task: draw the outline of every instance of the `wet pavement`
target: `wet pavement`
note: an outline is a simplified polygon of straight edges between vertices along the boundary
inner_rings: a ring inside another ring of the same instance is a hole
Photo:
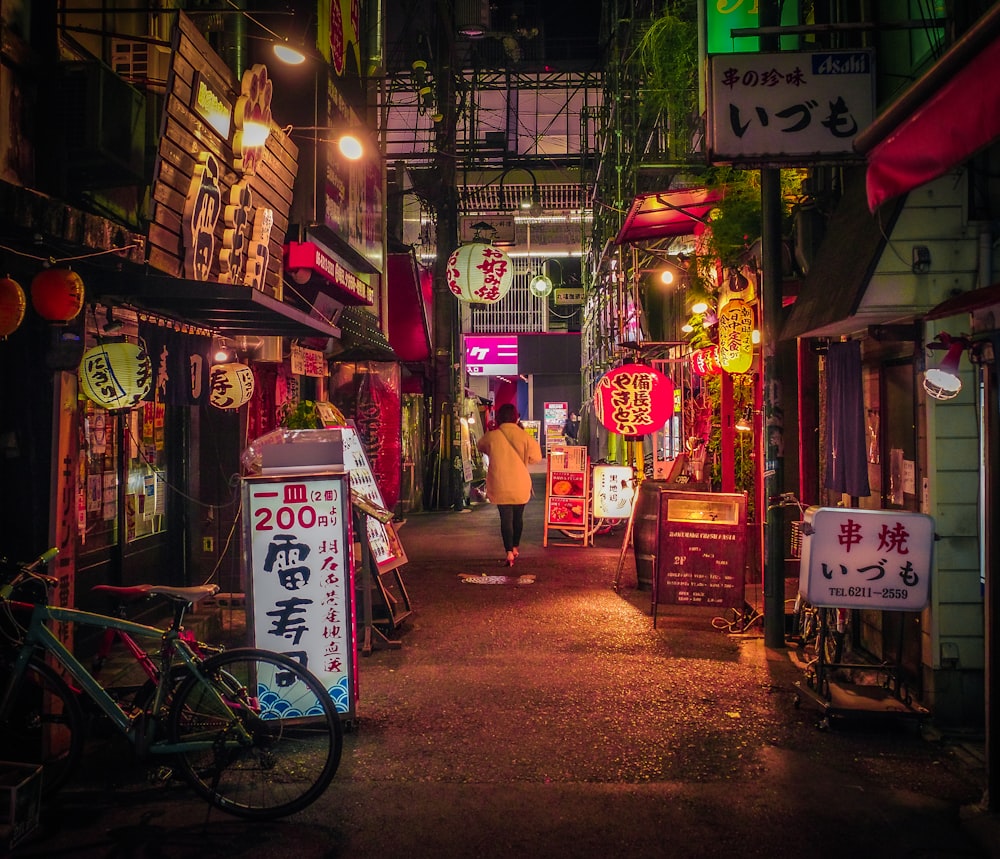
[[[735,636],[712,628],[713,610],[661,606],[653,629],[649,592],[636,590],[632,552],[626,555],[619,593],[613,587],[621,549],[622,532],[597,537],[597,546],[584,548],[561,537],[542,548],[542,477],[538,474],[518,563],[510,572],[498,562],[503,555],[495,507],[411,515],[399,532],[409,560],[401,572],[413,607],[393,649],[376,637],[372,654],[361,657],[357,722],[345,738],[344,758],[329,791],[309,809],[280,822],[251,824],[206,808],[183,783],[150,784],[116,740],[96,739],[91,748],[92,766],[44,810],[41,829],[14,855],[57,857],[201,857],[205,856],[328,857],[747,857],[1000,857],[995,817],[977,811],[983,792],[982,760],[972,745],[922,729],[915,719],[847,719],[824,731],[818,709],[794,704],[803,669],[794,648],[767,650],[759,630]],[[488,584],[482,577],[516,575],[507,583]]]

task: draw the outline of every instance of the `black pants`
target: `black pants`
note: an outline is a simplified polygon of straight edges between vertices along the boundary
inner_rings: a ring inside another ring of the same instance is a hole
[[[498,504],[497,508],[499,513],[502,539],[504,544],[505,551],[509,552],[519,545],[523,529],[523,515],[526,504]]]

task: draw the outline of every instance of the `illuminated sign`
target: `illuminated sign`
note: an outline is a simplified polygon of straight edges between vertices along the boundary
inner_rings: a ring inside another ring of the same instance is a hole
[[[935,521],[927,515],[896,510],[868,510],[844,508],[810,508],[806,514],[800,566],[799,592],[813,605],[840,608],[909,611],[921,611],[928,603]]]
[[[645,365],[629,364],[611,370],[600,379],[595,388],[594,403],[597,417],[606,429],[627,437],[646,435],[661,429],[672,416],[674,407],[674,386],[670,379],[658,371]]]
[[[373,287],[347,268],[347,266],[313,242],[289,242],[285,247],[285,268],[302,282],[306,282],[311,273],[317,274],[336,289],[337,297],[346,304],[355,305],[373,305],[375,301],[375,291]]]
[[[518,347],[516,335],[465,335],[466,370],[471,375],[516,375],[518,371]]]
[[[222,88],[214,86],[202,73],[198,71],[192,91],[192,100],[191,109],[204,121],[223,139],[228,141],[230,134],[233,108],[231,103],[222,93]]]

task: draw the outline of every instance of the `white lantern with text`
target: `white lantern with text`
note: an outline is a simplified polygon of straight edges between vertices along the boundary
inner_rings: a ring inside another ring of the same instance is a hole
[[[449,290],[461,300],[473,303],[491,304],[497,302],[507,294],[513,280],[513,264],[504,251],[484,242],[472,242],[457,249],[449,258],[447,265],[447,283]]]
[[[98,405],[109,410],[130,409],[138,405],[150,390],[152,382],[151,362],[143,345],[129,342],[112,342],[97,345],[84,353],[78,372],[81,389],[86,396]]]
[[[209,390],[209,400],[212,405],[222,410],[237,409],[249,401],[253,396],[255,389],[253,372],[248,365],[240,363],[213,364],[210,371]]]

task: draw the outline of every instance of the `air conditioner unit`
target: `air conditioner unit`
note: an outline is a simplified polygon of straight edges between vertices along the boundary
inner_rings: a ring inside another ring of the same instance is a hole
[[[145,177],[146,104],[144,95],[113,72],[109,67],[95,61],[60,64],[56,96],[60,107],[57,113],[65,161],[66,181],[74,189],[96,189],[144,183]]]

